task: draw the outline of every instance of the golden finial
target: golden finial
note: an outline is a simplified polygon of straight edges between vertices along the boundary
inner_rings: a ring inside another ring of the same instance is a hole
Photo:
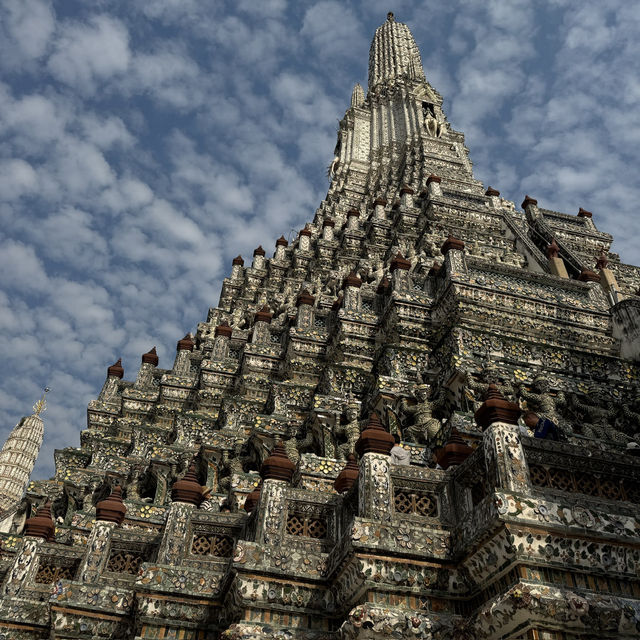
[[[39,416],[42,411],[46,410],[46,402],[45,398],[46,394],[50,391],[51,388],[45,387],[43,394],[40,400],[36,402],[36,403],[33,407],[34,415]]]

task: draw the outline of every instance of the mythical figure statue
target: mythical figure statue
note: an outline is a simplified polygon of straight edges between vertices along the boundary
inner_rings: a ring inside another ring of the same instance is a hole
[[[328,169],[328,176],[329,178],[333,178],[337,169],[339,165],[339,156],[335,155]]]
[[[94,498],[95,494],[98,489],[103,483],[103,478],[99,476],[93,476],[90,480],[86,488],[86,491],[82,499],[82,511],[90,511],[94,506]]]
[[[127,481],[127,497],[131,500],[140,500],[141,498],[139,488],[140,490],[140,482],[143,475],[146,470],[145,466],[141,464],[134,464],[131,468],[128,480]]]
[[[423,106],[423,124],[429,134],[435,137],[441,137],[443,131],[441,123],[439,123],[435,116],[435,111],[433,105],[429,104]]]
[[[476,381],[468,372],[463,372],[467,396],[474,404],[474,409],[477,409],[484,400],[490,384],[495,384],[503,396],[508,399],[514,398],[514,389],[510,382],[505,381],[503,376],[498,367],[490,363],[484,366],[480,374],[480,381]]]
[[[405,397],[401,401],[401,408],[405,415],[414,415],[414,424],[405,429],[404,434],[404,440],[422,443],[426,443],[436,436],[441,426],[440,422],[437,418],[433,417],[433,411],[444,403],[441,395],[434,400],[430,399],[431,393],[431,386],[428,384],[418,384],[414,390],[414,395],[417,401],[416,405],[410,405]]]
[[[314,438],[312,429],[308,428],[303,438],[298,439],[298,436],[302,430],[301,428],[297,428],[294,432],[293,437],[284,441],[284,447],[288,457],[293,462],[297,464],[301,453],[305,451],[314,444]]]
[[[620,415],[617,422],[621,424],[621,430],[628,435],[635,438],[640,430],[640,389],[637,389],[633,398],[627,402],[623,402],[620,406]]]
[[[233,311],[229,323],[233,329],[244,329],[248,327],[248,323],[245,315],[245,311],[242,306],[237,306]]]
[[[233,455],[230,454],[229,450],[223,450],[222,455],[221,466],[219,476],[219,488],[223,491],[227,491],[230,489],[232,476],[237,473],[243,473],[243,463],[241,455],[241,451],[243,445],[242,441],[237,441],[233,448]]]
[[[358,418],[360,409],[359,404],[350,401],[345,411],[345,415],[347,422],[345,425],[338,424],[334,426],[334,436],[336,439],[341,438],[346,438],[346,441],[336,447],[336,458],[340,460],[346,459],[349,453],[353,453],[355,449],[355,444],[359,438],[360,434],[360,427]]]
[[[327,280],[325,285],[321,289],[322,295],[332,296],[336,296],[339,289],[339,273],[333,269],[330,273],[330,276]]]
[[[583,401],[577,394],[570,394],[570,406],[579,414],[582,434],[589,437],[610,441],[623,445],[634,439],[612,426],[619,411],[619,407],[612,397],[598,386],[592,389],[589,394],[585,396]]]
[[[383,260],[378,257],[371,259],[366,278],[367,283],[373,283],[374,286],[377,286],[382,278],[385,274],[385,265]]]
[[[538,374],[533,380],[530,392],[523,388],[519,382],[515,384],[516,392],[519,398],[525,400],[527,404],[527,408],[534,412],[543,418],[548,418],[558,426],[563,431],[572,431],[570,424],[563,420],[557,408],[566,405],[566,400],[564,394],[560,391],[556,396],[550,392],[551,386],[549,381],[544,375]]]

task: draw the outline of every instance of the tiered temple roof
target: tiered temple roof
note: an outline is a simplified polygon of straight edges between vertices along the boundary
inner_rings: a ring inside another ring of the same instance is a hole
[[[474,178],[463,136],[447,123],[440,94],[426,81],[418,48],[407,26],[389,16],[371,45],[368,94],[357,84],[339,129],[327,196],[293,242],[278,238],[273,252],[257,247],[250,262],[235,257],[217,304],[195,331],[178,341],[173,365],[162,369],[155,348],[144,354],[138,371],[127,380],[120,360],[110,367],[99,397],[90,403],[79,446],[56,451],[54,479],[31,482],[26,494],[12,499],[17,516],[0,540],[0,639],[5,627],[12,638],[349,639],[353,638],[516,639],[633,638],[640,634],[640,472],[635,455],[640,429],[640,270],[609,250],[613,237],[596,229],[597,216],[577,207],[575,215],[546,210],[528,195],[520,208]],[[528,411],[556,424],[560,440],[536,438],[519,416]],[[394,464],[389,452],[396,434],[412,464]]]

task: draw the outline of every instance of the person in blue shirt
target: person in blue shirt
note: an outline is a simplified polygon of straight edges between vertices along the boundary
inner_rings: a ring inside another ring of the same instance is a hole
[[[554,422],[547,418],[543,418],[532,412],[527,412],[524,416],[524,421],[527,427],[534,430],[534,437],[537,438],[555,440],[559,440],[559,433],[557,425]]]

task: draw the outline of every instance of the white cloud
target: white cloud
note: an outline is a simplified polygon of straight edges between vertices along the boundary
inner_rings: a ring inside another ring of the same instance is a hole
[[[335,0],[324,0],[316,3],[306,11],[301,31],[302,36],[309,39],[314,49],[314,54],[321,61],[327,60],[344,62],[353,59],[367,44],[362,32],[362,27],[355,13],[346,5]]]
[[[51,214],[31,230],[31,237],[38,242],[42,249],[43,254],[55,262],[64,264],[66,268],[81,270],[99,269],[108,267],[108,249],[106,240],[94,227],[92,217],[88,212],[64,205],[61,210]]]
[[[56,39],[53,52],[48,61],[48,67],[55,78],[83,92],[90,93],[95,91],[98,83],[127,70],[130,61],[129,38],[127,29],[122,22],[107,15],[92,16],[86,23],[68,20],[60,24],[60,32]]]
[[[48,286],[48,278],[42,263],[34,248],[14,240],[6,240],[0,244],[0,283],[6,291],[44,292]]]
[[[13,142],[20,150],[30,154],[33,150],[33,145],[51,142],[61,137],[68,122],[69,114],[69,105],[65,106],[62,100],[58,101],[40,94],[29,94],[16,99],[6,87],[0,87],[0,122],[5,132],[18,136]]]
[[[31,63],[43,56],[55,27],[55,19],[53,11],[49,2],[37,0],[4,0],[2,7],[3,19],[0,23],[0,66],[10,68],[17,69],[26,64]]]
[[[15,200],[27,194],[32,193],[36,190],[38,181],[36,172],[30,164],[21,158],[0,161],[0,199],[7,200]]]
[[[107,150],[117,145],[127,148],[131,147],[135,141],[135,137],[131,134],[121,118],[117,117],[101,117],[94,113],[87,113],[79,118],[79,122],[85,139],[99,148],[103,150]]]

